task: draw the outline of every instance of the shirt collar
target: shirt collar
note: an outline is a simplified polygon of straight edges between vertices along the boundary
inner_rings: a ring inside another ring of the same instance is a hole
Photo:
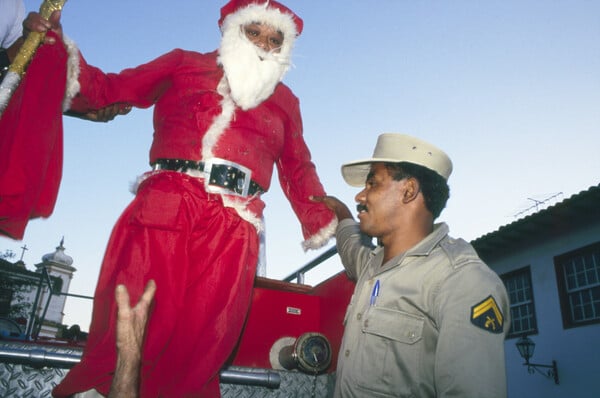
[[[427,256],[435,249],[444,238],[448,236],[449,228],[445,222],[434,224],[434,228],[432,232],[421,241],[405,252],[391,259],[378,273],[400,265],[406,257]],[[383,247],[379,246],[372,252],[376,256],[378,255],[383,256]]]

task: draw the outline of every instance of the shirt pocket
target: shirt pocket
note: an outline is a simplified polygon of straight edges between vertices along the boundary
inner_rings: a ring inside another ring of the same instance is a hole
[[[360,365],[356,375],[358,386],[367,391],[372,391],[374,396],[378,394],[385,396],[411,396],[415,393],[411,389],[418,380],[418,371],[421,367],[423,346],[422,342],[425,321],[424,317],[388,308],[373,306],[367,312],[362,328],[362,342],[357,360]]]
[[[407,344],[413,344],[421,340],[424,324],[424,317],[392,309],[382,307],[372,306],[369,309],[366,321],[364,322],[362,332],[397,342]]]

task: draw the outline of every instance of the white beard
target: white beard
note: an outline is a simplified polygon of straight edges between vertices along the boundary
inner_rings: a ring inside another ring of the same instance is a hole
[[[276,86],[283,78],[289,67],[289,54],[284,54],[273,52],[265,52],[249,41],[240,29],[232,29],[224,31],[221,43],[218,61],[223,67],[233,101],[241,108],[245,110],[255,107],[272,95]]]

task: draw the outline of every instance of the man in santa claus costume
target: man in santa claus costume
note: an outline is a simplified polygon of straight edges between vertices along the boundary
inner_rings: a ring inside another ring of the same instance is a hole
[[[142,354],[139,394],[143,397],[219,397],[219,371],[232,352],[239,337],[249,306],[257,262],[264,204],[260,195],[270,188],[273,166],[277,167],[281,186],[301,224],[305,249],[322,247],[334,233],[337,222],[334,213],[321,203],[312,202],[309,197],[325,195],[304,140],[298,99],[281,80],[289,68],[292,47],[303,26],[302,20],[289,9],[276,1],[258,0],[232,0],[222,8],[219,23],[223,38],[218,50],[204,54],[176,49],[146,64],[116,73],[106,73],[88,64],[73,43],[66,39],[71,78],[68,84],[79,86],[68,107],[75,112],[89,112],[119,102],[142,108],[154,106],[154,138],[150,151],[151,170],[140,178],[135,197],[115,225],[104,258],[96,290],[89,336],[82,360],[53,391],[55,397],[64,397],[83,392],[108,394],[116,364],[115,327],[117,311],[114,295],[116,285],[126,284],[133,302],[140,298],[148,281],[156,280],[157,288]]]

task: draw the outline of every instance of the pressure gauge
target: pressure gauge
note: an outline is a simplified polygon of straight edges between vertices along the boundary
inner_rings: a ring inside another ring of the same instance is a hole
[[[273,346],[278,346],[277,361],[279,365],[288,370],[297,369],[303,372],[313,374],[322,372],[328,368],[331,363],[332,357],[331,345],[325,336],[319,333],[304,333],[296,339],[290,338],[283,338]]]

